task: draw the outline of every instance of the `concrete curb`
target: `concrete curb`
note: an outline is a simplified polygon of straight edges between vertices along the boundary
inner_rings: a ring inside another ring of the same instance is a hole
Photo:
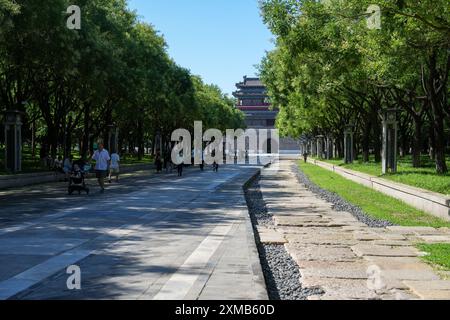
[[[255,180],[259,178],[261,174],[261,170],[258,170],[250,179],[245,182],[242,188],[244,203],[247,209],[247,214],[245,215],[246,223],[247,235],[248,243],[252,244],[249,248],[249,255],[252,261],[252,268],[254,276],[254,281],[262,287],[265,291],[264,295],[261,298],[261,300],[269,300],[268,291],[264,274],[262,267],[258,249],[257,246],[257,237],[255,231],[246,202],[245,197],[245,189],[249,187]]]
[[[445,220],[450,221],[450,197],[441,194],[418,188],[394,182],[367,174],[344,168],[318,160],[309,159],[308,162],[335,173],[347,179],[370,188],[402,201],[411,206]]]

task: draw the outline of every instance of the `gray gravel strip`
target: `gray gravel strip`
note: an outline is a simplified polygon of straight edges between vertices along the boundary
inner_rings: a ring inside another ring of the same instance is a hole
[[[255,226],[259,226],[274,227],[273,217],[268,211],[263,199],[259,184],[259,179],[256,179],[245,191],[246,199],[253,225],[262,267],[270,300],[305,300],[310,296],[323,294],[322,290],[318,289],[303,289],[301,283],[301,274],[298,266],[282,245],[266,245],[261,243]]]
[[[340,212],[349,212],[361,222],[373,228],[385,228],[389,226],[394,226],[394,224],[388,221],[381,220],[371,217],[367,214],[360,208],[350,203],[335,193],[325,190],[321,188],[309,180],[306,174],[296,165],[294,165],[296,174],[298,179],[300,183],[306,186],[306,188],[315,194],[320,198],[329,202],[333,204],[333,210]]]

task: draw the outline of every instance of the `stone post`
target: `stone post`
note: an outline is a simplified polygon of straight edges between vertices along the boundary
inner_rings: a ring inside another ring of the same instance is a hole
[[[354,159],[354,126],[350,124],[346,126],[344,133],[344,163],[349,164],[353,163]]]
[[[22,122],[22,112],[15,110],[10,110],[5,112],[5,170],[12,172],[18,172],[22,171],[22,138],[21,134]]]
[[[337,157],[336,146],[336,139],[333,138],[331,144],[331,149],[332,157],[333,159]]]
[[[324,136],[320,135],[316,137],[317,139],[317,156],[321,159],[323,159],[324,153]]]
[[[312,152],[311,153],[312,156],[315,157],[317,156],[317,140],[313,139],[311,143]]]
[[[397,172],[397,161],[398,139],[397,109],[389,109],[384,111],[383,118],[383,139],[382,143],[383,147],[382,154],[382,173],[384,174]]]
[[[329,160],[333,158],[334,156],[334,146],[333,141],[334,139],[328,135],[326,138],[326,159]]]

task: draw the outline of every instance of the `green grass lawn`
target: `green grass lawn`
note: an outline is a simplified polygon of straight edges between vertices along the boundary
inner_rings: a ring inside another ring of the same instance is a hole
[[[424,261],[433,265],[435,268],[446,271],[450,271],[450,244],[419,244],[418,247],[421,250],[429,254],[423,258]]]
[[[399,200],[393,198],[344,178],[332,172],[314,165],[301,162],[300,167],[312,182],[324,189],[328,190],[337,194],[346,200],[360,207],[367,214],[375,218],[389,221],[400,226],[427,226],[439,228],[440,227],[450,227],[450,223],[419,210],[412,207]]]
[[[312,182],[324,189],[328,190],[337,194],[351,203],[358,206],[367,214],[372,217],[389,221],[400,226],[428,226],[437,228],[442,227],[450,227],[450,223],[409,206],[398,200],[344,178],[332,172],[317,166],[300,162],[300,167]],[[450,244],[418,244],[416,245],[421,250],[429,254],[422,258],[438,270],[446,271],[450,271]],[[371,172],[363,171],[369,173]]]
[[[31,150],[28,146],[24,146],[22,156],[22,173],[48,172],[47,168],[43,167],[41,162],[39,158],[39,149],[36,150],[36,154],[35,159],[33,159]],[[145,155],[143,159],[139,160],[137,156],[129,155],[123,155],[121,161],[122,165],[151,164],[153,163],[153,156]],[[12,173],[5,171],[5,165],[4,160],[5,152],[3,147],[0,147],[0,175],[8,175]],[[79,153],[74,151],[72,155],[75,160],[79,159]]]
[[[345,164],[341,159],[337,160],[323,160],[335,165],[365,173],[376,176],[382,177],[389,180],[432,191],[446,195],[450,195],[450,173],[445,175],[437,175],[435,169],[435,165],[428,157],[424,156],[422,159],[423,168],[413,168],[412,165],[411,157],[406,157],[399,160],[398,165],[398,173],[392,174],[382,175],[382,171],[381,164],[373,161],[366,163],[359,161],[352,164]],[[450,169],[450,161],[448,164]]]
[[[36,150],[36,154],[35,159],[33,159],[31,149],[27,147],[24,147],[22,155],[22,173],[45,172],[49,170],[43,167],[39,159],[39,150]],[[12,173],[5,171],[5,151],[3,147],[0,147],[0,175],[7,175]]]
[[[154,162],[154,157],[150,155],[145,155],[140,161],[137,156],[129,155],[123,155],[121,160],[121,164],[123,165],[127,165],[146,164],[153,164]]]

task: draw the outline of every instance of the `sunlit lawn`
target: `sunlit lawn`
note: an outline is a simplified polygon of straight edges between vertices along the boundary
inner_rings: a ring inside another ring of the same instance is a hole
[[[423,168],[413,168],[411,157],[406,157],[399,160],[398,167],[398,173],[392,174],[382,175],[381,163],[375,163],[372,158],[370,163],[365,163],[358,161],[353,164],[345,164],[341,159],[329,160],[324,160],[338,166],[385,178],[393,181],[428,190],[447,195],[450,195],[450,174],[442,175],[436,174],[435,165],[428,157],[424,156],[422,159]],[[450,160],[448,163],[450,169]]]
[[[154,160],[153,156],[149,155],[145,155],[140,161],[139,158],[137,156],[133,155],[124,155],[123,157],[122,155],[121,164],[124,165],[128,165],[147,164],[153,164]]]
[[[427,253],[428,255],[422,258],[427,262],[435,266],[440,269],[447,271],[450,271],[450,244],[418,244],[419,249]]]
[[[375,218],[388,221],[400,226],[419,226],[442,227],[450,227],[450,223],[412,207],[399,200],[393,198],[344,178],[337,174],[317,166],[310,164],[300,163],[300,167],[312,182],[324,189],[328,190],[337,194],[349,202],[361,208],[367,214]]]

